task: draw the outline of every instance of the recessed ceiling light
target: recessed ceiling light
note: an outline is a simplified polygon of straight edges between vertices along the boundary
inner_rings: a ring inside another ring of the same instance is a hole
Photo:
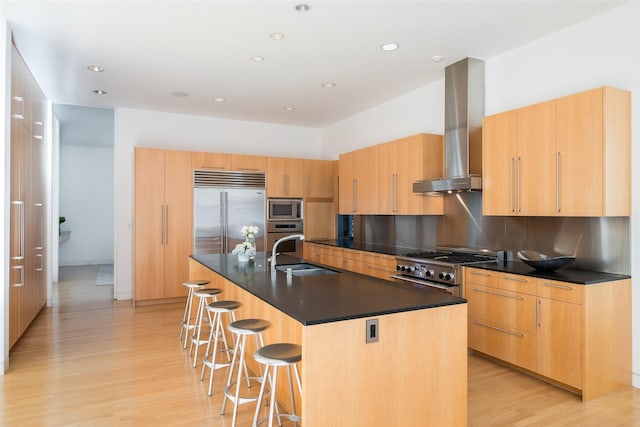
[[[188,93],[180,91],[175,91],[170,93],[172,94],[170,95],[177,97],[188,97],[189,95]]]
[[[299,12],[305,12],[309,10],[310,10],[310,6],[306,4],[299,4],[295,6],[295,10]]]
[[[294,111],[295,109],[295,107],[291,106],[287,106],[283,107],[284,110],[289,111]]]
[[[107,93],[106,91],[102,90],[93,90],[93,93],[100,95],[106,95]]]
[[[336,86],[336,83],[332,82],[325,82],[321,84],[322,87],[327,88],[332,88]]]
[[[214,97],[213,100],[217,102],[222,102],[226,101],[226,99],[222,97]]]
[[[260,62],[264,61],[264,57],[260,56],[253,56],[252,55],[251,60],[255,62]]]
[[[443,58],[443,56],[439,55],[434,55],[436,56],[432,56],[432,58],[431,58],[433,62],[440,62]]]
[[[398,49],[399,45],[395,43],[386,43],[381,46],[381,49],[384,51],[392,51]]]
[[[270,37],[274,40],[280,40],[284,38],[286,36],[282,33],[277,33],[277,32],[275,33],[271,33]]]
[[[104,72],[105,69],[103,67],[95,65],[89,65],[91,66],[87,66],[87,69],[94,72]]]

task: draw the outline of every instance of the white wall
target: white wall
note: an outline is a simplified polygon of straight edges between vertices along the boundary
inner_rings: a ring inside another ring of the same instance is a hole
[[[59,181],[59,216],[63,216],[67,219],[62,228],[71,231],[71,237],[59,247],[59,266],[107,264],[113,263],[114,257],[114,150],[110,148],[67,145],[60,145]]]
[[[640,111],[640,56],[637,51],[637,42],[640,38],[640,2],[630,2],[611,11],[495,58],[485,58],[485,113],[490,114],[604,85],[609,85],[629,90],[633,93],[632,118],[632,160],[635,165],[640,164],[640,116],[635,112]],[[441,118],[444,106],[443,97],[439,99],[439,89],[443,87],[443,81],[428,87],[367,111],[323,130],[323,154],[334,157],[347,145],[350,149],[372,144],[376,135],[406,136],[421,131],[427,132],[435,126],[431,116],[425,118],[414,115],[416,111],[438,112]],[[631,260],[640,249],[640,196],[633,196],[633,215],[631,219]],[[634,327],[633,332],[633,357],[634,387],[640,387],[640,327]],[[640,280],[636,279],[633,286],[633,325],[640,325]],[[634,186],[640,185],[640,168],[635,167],[632,178]],[[632,277],[640,277],[640,264],[632,262]]]
[[[339,154],[355,150],[364,147],[420,133],[444,134],[444,79],[409,93],[351,117],[326,128],[322,131],[322,153],[324,159],[337,159]]]
[[[321,138],[320,131],[315,129],[250,122],[127,109],[117,109],[115,113],[115,189],[116,193],[115,210],[116,236],[115,293],[116,299],[131,299],[133,295],[132,282],[132,271],[133,157],[134,147],[149,147],[195,151],[204,151],[309,158],[321,158]]]

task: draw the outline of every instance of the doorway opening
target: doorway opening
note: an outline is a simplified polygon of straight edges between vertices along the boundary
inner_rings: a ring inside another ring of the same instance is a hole
[[[57,137],[59,142],[53,163],[58,170],[54,175],[52,214],[58,217],[59,243],[52,254],[52,269],[53,281],[64,284],[79,283],[100,288],[98,292],[89,292],[93,295],[113,300],[115,293],[114,273],[115,245],[114,218],[114,116],[113,109],[54,104],[53,114],[58,123]],[[78,283],[75,278],[82,278]]]

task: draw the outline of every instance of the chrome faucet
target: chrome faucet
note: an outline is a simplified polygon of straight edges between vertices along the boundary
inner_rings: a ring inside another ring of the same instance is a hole
[[[305,238],[303,234],[295,234],[287,236],[286,236],[277,240],[274,244],[272,250],[272,255],[270,259],[271,261],[271,271],[273,274],[276,270],[276,255],[277,257],[276,249],[279,244],[284,241],[297,239],[304,240]]]

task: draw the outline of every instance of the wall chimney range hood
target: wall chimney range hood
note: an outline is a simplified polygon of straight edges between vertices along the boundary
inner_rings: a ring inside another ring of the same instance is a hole
[[[467,58],[445,67],[445,125],[444,148],[444,175],[443,179],[419,181],[413,184],[413,192],[417,193],[465,191],[479,191],[482,187],[482,121],[484,114],[484,61],[472,58]]]

